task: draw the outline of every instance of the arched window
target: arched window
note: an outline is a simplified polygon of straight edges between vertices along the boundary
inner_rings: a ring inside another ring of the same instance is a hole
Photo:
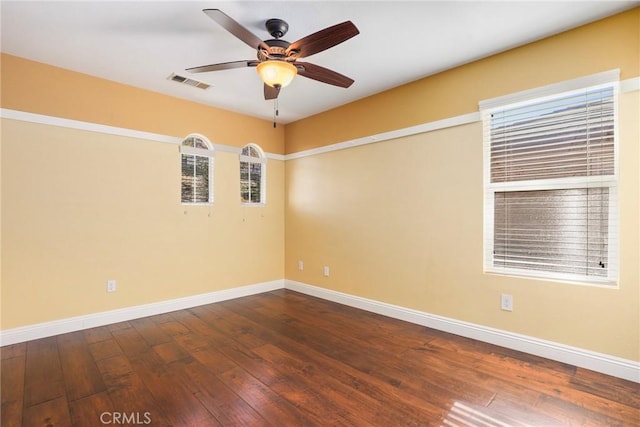
[[[266,189],[265,181],[266,175],[266,159],[263,152],[260,147],[254,144],[248,144],[242,150],[240,157],[240,183],[241,201],[245,204],[263,204],[267,201],[265,197]]]
[[[184,204],[209,204],[213,203],[213,163],[214,151],[210,142],[204,136],[191,134],[182,143],[180,148],[181,156],[181,202]]]

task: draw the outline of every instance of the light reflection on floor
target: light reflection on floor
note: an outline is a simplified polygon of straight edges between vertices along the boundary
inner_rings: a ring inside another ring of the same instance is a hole
[[[509,427],[526,426],[530,425],[510,419],[500,420],[488,414],[486,408],[479,406],[472,407],[459,402],[455,402],[444,420],[442,421],[442,425],[448,427]]]

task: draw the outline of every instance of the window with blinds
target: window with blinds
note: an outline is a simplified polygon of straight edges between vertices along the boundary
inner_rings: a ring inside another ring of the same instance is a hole
[[[212,183],[213,157],[214,152],[209,141],[201,136],[190,135],[182,143],[180,148],[181,156],[181,200],[182,204],[211,204],[213,201]]]
[[[243,148],[240,157],[240,191],[242,204],[265,204],[265,170],[266,160],[260,148],[254,144],[249,144]]]
[[[616,92],[614,84],[607,84],[483,110],[485,171],[485,271],[492,272],[590,283],[611,284],[617,283],[617,179]]]

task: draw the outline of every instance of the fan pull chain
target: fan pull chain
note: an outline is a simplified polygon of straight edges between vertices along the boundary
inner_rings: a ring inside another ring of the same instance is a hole
[[[276,97],[274,100],[274,114],[273,127],[276,128],[276,117],[280,116],[279,115],[278,103],[278,99]]]

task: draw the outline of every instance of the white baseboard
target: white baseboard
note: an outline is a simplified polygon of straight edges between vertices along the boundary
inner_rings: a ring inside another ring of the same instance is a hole
[[[261,293],[284,288],[375,313],[435,329],[520,351],[640,383],[640,363],[633,361],[566,345],[423,312],[327,289],[289,280],[282,279],[170,300],[92,314],[48,322],[0,331],[0,346],[8,345],[51,336],[140,318]]]
[[[255,284],[191,296],[97,313],[47,322],[0,331],[0,346],[8,345],[56,335],[140,318],[227,300],[261,293],[284,288],[284,279]]]
[[[431,328],[535,355],[613,376],[640,383],[640,363],[633,361],[562,344],[453,319],[347,294],[290,280],[285,280],[284,288],[320,298]]]

